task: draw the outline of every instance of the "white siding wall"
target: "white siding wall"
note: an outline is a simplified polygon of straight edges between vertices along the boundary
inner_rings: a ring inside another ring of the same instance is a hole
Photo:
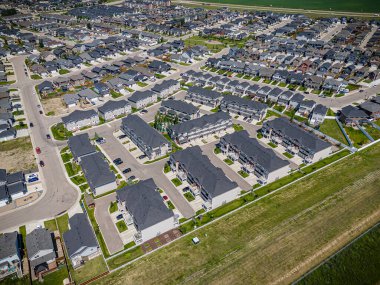
[[[286,176],[291,169],[290,169],[289,165],[288,165],[279,169],[268,174],[267,183],[270,183],[282,177]]]
[[[114,182],[112,182],[108,184],[104,185],[100,187],[97,187],[95,190],[96,196],[100,195],[117,188],[117,185],[115,180]]]
[[[224,204],[234,200],[238,197],[239,194],[241,189],[238,187],[235,188],[223,194],[213,198],[212,201],[212,209],[214,209]]]
[[[143,241],[146,241],[155,237],[174,228],[175,228],[174,219],[174,217],[170,217],[172,218],[167,219],[148,228],[141,231]]]
[[[331,146],[327,148],[316,153],[315,154],[312,161],[313,163],[318,161],[329,156],[332,152],[332,150]]]

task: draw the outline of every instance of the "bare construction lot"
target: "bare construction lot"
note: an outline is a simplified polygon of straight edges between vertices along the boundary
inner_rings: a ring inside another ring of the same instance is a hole
[[[10,172],[29,170],[37,167],[36,164],[31,141],[30,137],[24,137],[16,139],[10,141],[0,142],[0,168],[3,168]]]

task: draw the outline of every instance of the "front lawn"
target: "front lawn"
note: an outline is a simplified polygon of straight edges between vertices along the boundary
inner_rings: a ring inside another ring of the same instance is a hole
[[[271,142],[270,142],[267,144],[273,148],[277,148],[277,145],[275,143]]]
[[[117,211],[118,210],[118,206],[116,201],[110,203],[109,211],[111,214]]]
[[[216,154],[220,154],[221,153],[221,149],[218,147],[217,146],[214,150],[215,155]]]
[[[247,178],[249,175],[250,174],[242,170],[241,170],[237,172],[239,173],[238,174],[244,178]]]
[[[171,180],[176,187],[180,186],[181,184],[182,186],[182,182],[177,178],[175,178]]]
[[[59,232],[60,232],[61,236],[62,238],[62,236],[65,232],[69,230],[69,225],[68,227],[69,219],[68,215],[67,213],[63,215],[56,218],[56,220]]]
[[[35,80],[39,80],[43,78],[41,76],[36,74],[32,74],[31,77],[31,79]]]
[[[287,152],[284,152],[283,155],[288,158],[290,159],[294,157],[295,156]]]
[[[231,159],[227,158],[223,160],[225,161],[224,162],[229,165],[235,164],[234,163]]]
[[[81,167],[77,164],[74,162],[70,162],[72,163],[67,163],[65,164],[65,168],[69,177],[71,177],[77,174],[78,174],[78,173],[81,169]]]
[[[121,220],[117,222],[116,225],[119,232],[120,233],[124,232],[125,231],[128,229],[126,224],[125,224],[124,220]]]
[[[115,99],[123,96],[124,95],[120,93],[113,90],[111,90],[110,93],[113,98],[115,98]]]
[[[77,269],[72,271],[73,273],[74,280],[76,281],[76,284],[80,284],[96,276],[101,274],[106,271],[107,271],[107,269],[103,256],[99,256],[95,258],[88,261],[82,266]]]
[[[175,208],[174,204],[170,201],[168,201],[167,204],[169,209],[174,210]]]
[[[244,130],[244,127],[239,124],[233,124],[233,127],[236,133],[237,132]]]
[[[188,202],[191,202],[195,200],[195,198],[190,192],[186,192],[185,194],[184,192],[184,195]]]
[[[60,75],[64,75],[65,74],[70,73],[70,71],[66,69],[60,69],[59,72]]]
[[[44,227],[49,230],[52,231],[58,230],[57,225],[55,219],[51,219],[53,220],[44,221]]]
[[[72,132],[68,131],[64,126],[62,123],[57,123],[59,124],[54,125],[51,127],[51,131],[53,135],[54,139],[59,140],[66,140],[70,137],[73,136]]]
[[[155,76],[157,79],[162,79],[166,77],[166,76],[162,74],[156,73]]]

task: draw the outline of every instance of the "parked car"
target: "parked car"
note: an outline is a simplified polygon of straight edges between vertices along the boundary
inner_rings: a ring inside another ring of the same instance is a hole
[[[100,144],[103,144],[107,141],[102,137],[99,138],[98,139],[97,137],[96,142]]]
[[[133,175],[129,177],[128,180],[131,181],[136,179],[137,178]]]
[[[43,114],[43,111],[41,110],[40,109],[39,114]]]
[[[38,176],[29,176],[28,180],[26,181],[29,183],[35,182],[39,180]]]
[[[190,191],[190,189],[187,185],[187,187],[183,188],[183,190],[181,191],[186,192]]]
[[[127,137],[128,136],[124,134],[119,136],[118,135],[118,139],[123,139]]]
[[[41,152],[41,151],[40,147],[36,147],[36,149],[35,149],[37,154],[40,154]]]
[[[144,159],[146,156],[144,153],[143,155],[141,155],[137,158],[141,159]]]
[[[30,126],[30,127],[34,127],[34,125],[31,121]]]
[[[40,164],[41,167],[44,167],[45,165],[44,161],[40,160],[39,164]]]
[[[148,110],[144,109],[140,111],[141,114],[145,114],[148,113]]]
[[[123,170],[122,173],[125,174],[131,172],[131,168],[127,168]]]
[[[121,220],[123,217],[123,215],[121,214],[117,215],[116,218],[117,220]]]
[[[113,163],[117,165],[119,165],[123,163],[124,162],[120,159],[122,158],[115,158],[117,159],[113,160]]]
[[[163,196],[163,200],[166,201],[169,199],[168,196],[164,195],[166,196]]]
[[[51,138],[50,134],[48,134],[46,135],[47,139],[51,139]]]

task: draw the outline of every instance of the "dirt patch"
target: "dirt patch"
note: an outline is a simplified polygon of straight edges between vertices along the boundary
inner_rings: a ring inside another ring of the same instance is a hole
[[[54,112],[54,115],[58,115],[65,114],[69,113],[69,110],[64,105],[61,98],[48,98],[46,99],[42,99],[41,102],[42,103],[45,114],[47,114],[53,112]]]
[[[30,137],[19,138],[14,140],[2,142],[0,144],[0,168],[7,169],[8,172],[22,171],[29,170],[33,169],[37,167],[33,151],[32,143],[31,142]]]

